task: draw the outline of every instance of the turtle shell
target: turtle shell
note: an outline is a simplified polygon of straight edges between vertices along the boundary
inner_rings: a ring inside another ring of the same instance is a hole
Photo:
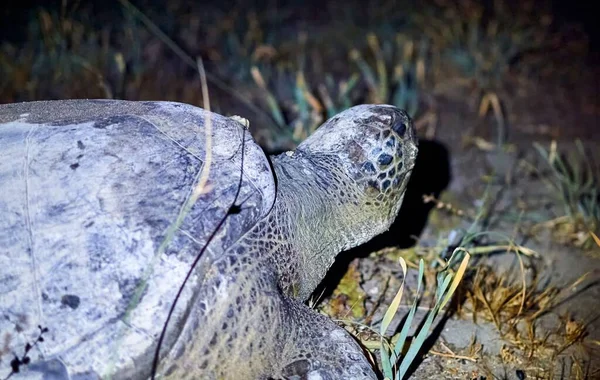
[[[142,378],[148,376],[157,341],[175,297],[193,263],[211,235],[217,231],[185,286],[169,325],[163,349],[174,343],[185,321],[186,312],[194,300],[204,268],[269,212],[274,202],[275,184],[267,158],[245,128],[235,120],[188,105],[170,102],[135,102],[104,100],[66,100],[0,105],[0,379],[17,369],[28,378],[97,378],[116,374],[116,378]],[[209,121],[212,132],[208,141],[205,129]],[[235,203],[236,213],[229,212]]]

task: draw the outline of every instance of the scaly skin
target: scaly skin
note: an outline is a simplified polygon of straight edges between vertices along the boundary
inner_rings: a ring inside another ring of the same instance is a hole
[[[322,126],[294,152],[289,152],[272,158],[277,184],[276,199],[272,211],[223,254],[210,263],[180,336],[172,349],[162,361],[161,372],[169,378],[180,379],[190,378],[223,379],[285,378],[362,379],[376,379],[375,374],[358,345],[347,332],[303,304],[323,278],[338,253],[365,242],[388,229],[398,212],[417,153],[415,132],[407,115],[393,106],[356,106],[335,117]]]

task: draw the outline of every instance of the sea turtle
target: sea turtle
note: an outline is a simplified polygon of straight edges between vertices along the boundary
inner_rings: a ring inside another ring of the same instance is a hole
[[[358,245],[387,230],[397,214],[418,151],[415,133],[407,113],[388,105],[357,105],[328,120],[295,150],[268,158],[238,119],[225,117],[190,105],[171,102],[138,102],[103,100],[63,100],[0,105],[0,378],[10,378],[69,379],[146,379],[152,374],[154,355],[171,306],[175,305],[158,355],[157,378],[195,379],[371,379],[377,377],[359,346],[346,331],[304,304],[326,273],[338,253]]]

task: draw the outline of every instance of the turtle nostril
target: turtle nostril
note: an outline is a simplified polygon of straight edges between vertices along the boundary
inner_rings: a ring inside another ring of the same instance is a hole
[[[400,137],[403,137],[406,131],[406,124],[401,120],[397,120],[399,121],[396,121],[392,128]]]

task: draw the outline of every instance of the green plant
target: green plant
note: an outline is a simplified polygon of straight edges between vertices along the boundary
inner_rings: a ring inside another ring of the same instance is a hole
[[[413,41],[400,34],[396,35],[394,43],[386,39],[381,45],[378,37],[371,32],[367,37],[367,41],[373,60],[371,64],[358,49],[351,49],[350,58],[358,67],[366,84],[369,93],[367,101],[373,103],[389,103],[406,110],[413,118],[417,114],[419,105],[420,86],[422,86],[425,80],[427,51],[429,46],[427,40]]]
[[[477,86],[486,91],[490,91],[498,87],[510,68],[518,63],[523,64],[530,53],[542,50],[547,43],[550,32],[551,17],[544,13],[530,2],[517,5],[513,8],[503,1],[495,1],[491,4],[467,1],[461,2],[449,2],[440,7],[430,7],[428,12],[415,16],[415,22],[419,27],[431,40],[438,54],[436,64],[447,65],[448,60],[460,68],[465,75],[476,80]]]
[[[424,203],[434,203],[434,207],[451,215],[458,216],[471,223],[465,228],[455,228],[449,231],[447,239],[442,239],[438,244],[439,247],[462,247],[469,250],[472,255],[484,255],[496,252],[512,252],[530,257],[538,257],[538,253],[533,250],[515,243],[513,238],[503,233],[489,229],[490,221],[494,214],[494,207],[496,200],[493,195],[489,183],[483,196],[483,201],[480,207],[475,212],[470,210],[463,210],[451,204],[443,202],[430,195],[423,196]],[[522,217],[520,215],[517,221],[517,229]],[[432,266],[438,266],[437,261],[433,261]]]
[[[323,104],[327,112],[327,118],[331,118],[338,113],[355,105],[356,103],[351,94],[358,82],[360,77],[357,73],[352,74],[347,80],[336,82],[331,74],[326,73],[324,83],[318,84],[318,91]]]
[[[562,154],[558,152],[557,144],[554,140],[547,149],[535,142],[534,147],[550,169],[552,176],[544,177],[549,187],[554,191],[562,206],[564,214],[570,220],[571,232],[577,233],[580,229],[584,237],[580,244],[584,248],[590,248],[595,244],[590,232],[598,233],[600,226],[600,184],[598,180],[600,176],[600,170],[594,166],[592,158],[586,154],[583,144],[580,140],[575,140],[575,149],[569,150],[568,154]]]
[[[421,327],[417,331],[416,335],[409,344],[407,340],[409,330],[413,322],[422,286],[425,268],[424,261],[420,259],[417,290],[417,294],[400,332],[392,338],[384,336],[392,320],[398,311],[404,288],[404,279],[394,299],[387,309],[381,324],[380,332],[381,336],[380,355],[382,366],[382,371],[386,379],[403,379],[412,363],[421,349],[429,333],[435,319],[451,298],[465,273],[470,256],[468,252],[461,248],[456,248],[449,262],[450,264],[455,255],[462,255],[462,260],[456,272],[451,274],[448,265],[437,274],[437,287],[435,295],[435,303]],[[399,259],[405,278],[407,271],[406,262],[401,258]]]
[[[309,89],[303,72],[299,70],[295,72],[280,66],[278,70],[265,77],[259,68],[255,66],[251,69],[252,77],[264,95],[266,107],[282,133],[277,138],[285,140],[291,139],[295,145],[303,140],[314,131],[323,120],[321,105]]]
[[[280,64],[275,67],[268,65],[253,66],[251,70],[252,77],[259,88],[269,113],[283,134],[278,134],[275,138],[281,141],[275,141],[275,146],[289,140],[296,144],[302,141],[308,136],[327,118],[331,117],[355,104],[352,92],[358,81],[358,75],[353,75],[347,80],[340,81],[336,84],[333,76],[327,73],[323,74],[324,79],[320,79],[322,74],[315,74],[318,91],[314,91],[305,74],[304,65],[301,58],[297,67],[290,65]]]
[[[207,45],[205,49],[212,69],[222,77],[230,78],[240,83],[249,82],[251,69],[254,65],[272,63],[279,59],[280,52],[281,38],[276,32],[278,28],[276,19],[267,17],[253,10],[244,11],[237,8],[227,13],[216,17],[205,27],[206,41],[197,41]]]
[[[510,6],[506,1],[496,0],[488,4],[470,1],[444,2],[439,7],[428,7],[414,17],[415,24],[428,37],[432,44],[432,67],[437,83],[448,82],[455,84],[465,84],[471,89],[476,101],[479,105],[479,116],[483,118],[491,107],[497,123],[497,146],[501,148],[504,144],[507,133],[507,125],[503,97],[503,87],[510,71],[514,70],[530,76],[547,64],[547,56],[538,52],[548,50],[552,39],[550,28],[553,19],[529,1]],[[450,67],[458,69],[458,73],[452,71]]]
[[[188,54],[155,23],[143,12],[137,8],[127,0],[119,0],[125,11],[132,17],[144,24],[153,35],[157,38],[167,47],[186,65],[195,70],[197,69],[197,60],[195,60]],[[266,122],[272,122],[272,119],[263,110],[258,107],[247,97],[232,87],[216,76],[206,72],[206,78],[209,83],[217,87],[226,93],[240,101],[250,110],[254,112]]]
[[[88,18],[89,14],[83,13],[71,14],[67,9],[60,13],[39,8],[31,17],[28,24],[27,42],[17,47],[5,42],[0,49],[0,92],[2,98],[13,101],[49,98],[78,97],[104,97],[111,98],[121,94],[126,63],[129,68],[141,67],[134,62],[141,62],[141,55],[136,38],[126,32],[131,25],[125,22],[118,28],[105,27],[99,28]],[[107,43],[111,36],[116,36],[128,48],[122,50],[119,46]]]

